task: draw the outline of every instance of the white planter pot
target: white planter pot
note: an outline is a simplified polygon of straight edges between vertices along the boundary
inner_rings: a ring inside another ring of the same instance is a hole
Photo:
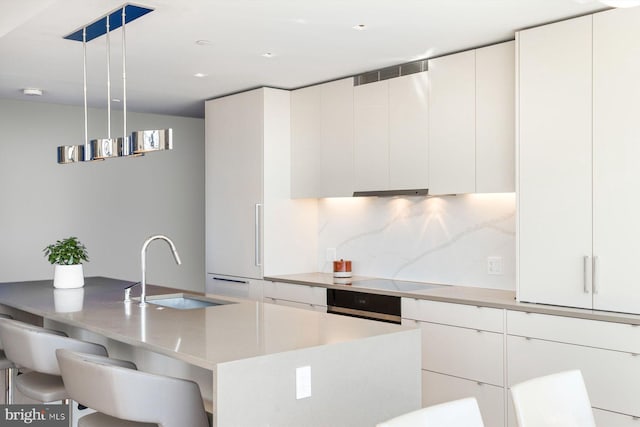
[[[71,288],[79,288],[84,286],[84,282],[83,267],[81,263],[76,265],[55,265],[54,274],[54,279],[53,284],[55,288],[62,288],[66,289]]]

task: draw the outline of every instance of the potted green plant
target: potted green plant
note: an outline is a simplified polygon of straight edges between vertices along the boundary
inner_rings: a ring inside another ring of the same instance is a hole
[[[53,285],[57,288],[79,288],[84,286],[84,279],[82,261],[89,261],[88,254],[85,246],[79,241],[77,237],[69,237],[49,245],[43,250],[49,262],[55,266],[54,271],[54,278]]]

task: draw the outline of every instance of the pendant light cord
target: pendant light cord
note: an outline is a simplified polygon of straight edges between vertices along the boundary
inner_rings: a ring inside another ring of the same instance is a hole
[[[111,16],[107,15],[106,20],[106,48],[107,56],[106,60],[107,66],[107,101],[108,99],[107,117],[108,126],[107,133],[107,138],[111,141],[111,90],[110,67],[110,17]]]
[[[123,92],[123,143],[126,144],[128,143],[127,130],[127,101],[126,78],[126,33],[125,29],[126,19],[126,4],[122,9],[122,70]]]
[[[86,41],[86,26],[83,29],[83,86],[84,108],[84,161],[90,160],[90,149],[88,137],[88,118],[87,95],[87,64]]]

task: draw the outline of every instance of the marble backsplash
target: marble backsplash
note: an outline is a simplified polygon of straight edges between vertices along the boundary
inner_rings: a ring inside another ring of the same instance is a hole
[[[332,264],[326,260],[326,248],[336,248],[337,258],[353,260],[353,273],[359,275],[447,284],[515,290],[515,193],[495,193],[437,197],[347,198],[319,199],[318,271],[332,272]],[[502,257],[502,275],[488,275],[487,257]]]

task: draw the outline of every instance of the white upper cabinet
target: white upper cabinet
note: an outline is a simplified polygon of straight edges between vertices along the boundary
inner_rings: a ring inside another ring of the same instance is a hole
[[[515,188],[515,129],[515,73],[515,42],[508,42],[429,60],[430,85],[429,100],[429,166],[430,194],[448,194],[502,192],[513,192]]]
[[[428,102],[427,98],[428,84],[426,71],[405,76],[357,86],[354,88],[355,150],[355,191],[377,191],[423,189],[428,187]]]
[[[354,153],[355,191],[366,191],[389,190],[389,86],[388,81],[382,81],[356,86],[354,90]]]
[[[472,50],[431,60],[427,63],[430,75],[429,110],[429,194],[458,194],[475,192],[475,51]]]
[[[633,313],[640,313],[640,289],[635,272],[640,245],[640,203],[634,195],[640,181],[640,170],[637,166],[640,156],[640,124],[637,118],[637,101],[640,97],[640,9],[615,9],[538,28],[519,32],[519,118],[518,262],[519,266],[518,289],[519,300]]]
[[[591,268],[590,257],[592,253],[591,236],[592,223],[591,210],[591,168],[592,81],[591,68],[592,56],[591,15],[518,32],[519,113],[518,242],[518,297],[520,301],[526,301],[591,308],[592,303],[590,278]]]
[[[353,119],[353,79],[347,78],[341,80],[299,89],[291,92],[291,136],[292,140],[291,155],[291,190],[293,198],[310,198],[351,196],[353,192]]]
[[[593,151],[594,155],[593,200],[593,238],[594,272],[594,308],[598,309],[640,313],[640,284],[637,273],[638,257],[640,253],[640,200],[637,196],[640,180],[640,127],[639,113],[640,89],[640,8],[606,10],[593,16],[594,64],[593,74],[594,102]]]
[[[515,42],[511,41],[482,48],[476,50],[476,193],[515,192]]]
[[[389,84],[389,189],[395,190],[428,188],[428,81],[426,72],[422,72],[388,80]]]

